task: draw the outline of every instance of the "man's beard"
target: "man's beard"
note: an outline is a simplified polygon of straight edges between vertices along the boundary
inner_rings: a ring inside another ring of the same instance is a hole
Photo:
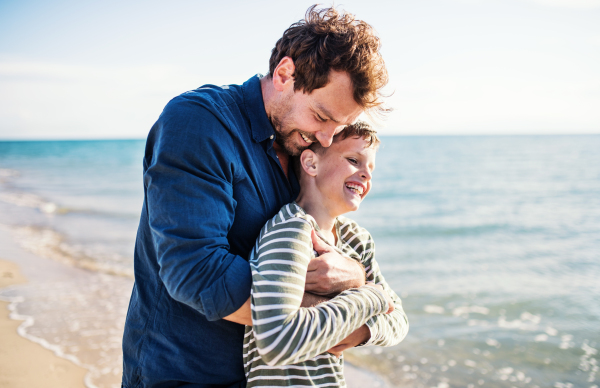
[[[314,136],[298,129],[286,129],[287,125],[286,120],[286,115],[278,115],[282,110],[288,108],[288,106],[284,106],[274,112],[269,118],[276,132],[276,138],[275,140],[280,147],[290,156],[298,156],[306,149],[310,146],[304,146],[297,143],[294,139],[297,133],[301,133],[314,142],[316,142]]]
[[[293,139],[294,133],[298,130],[293,130],[285,134],[280,131],[277,131],[277,135],[275,140],[280,147],[288,154],[291,156],[299,156],[307,147],[302,147],[295,143]]]

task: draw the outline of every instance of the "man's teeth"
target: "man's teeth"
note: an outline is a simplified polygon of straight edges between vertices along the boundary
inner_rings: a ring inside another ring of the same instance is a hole
[[[300,134],[304,141],[310,144],[311,143],[313,142],[304,135],[305,134],[300,133]]]
[[[363,193],[363,188],[362,186],[349,183],[345,185],[348,188],[352,191],[360,195],[364,194]]]

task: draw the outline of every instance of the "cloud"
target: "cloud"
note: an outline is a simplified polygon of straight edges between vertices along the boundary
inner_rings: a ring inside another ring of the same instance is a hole
[[[390,102],[395,109],[393,120],[382,133],[430,134],[543,133],[600,133],[600,113],[597,108],[600,104],[600,76],[596,71],[588,69],[567,58],[523,51],[495,51],[488,53],[465,54],[400,74],[395,74],[392,82],[400,86]]]
[[[217,83],[218,79],[205,79],[182,67],[154,65],[150,66],[92,66],[28,61],[2,60],[0,64],[0,138],[121,138],[144,137],[164,106],[172,97],[208,82]]]
[[[578,9],[587,9],[600,8],[600,0],[528,0],[538,4],[546,6],[555,7],[569,8]]]

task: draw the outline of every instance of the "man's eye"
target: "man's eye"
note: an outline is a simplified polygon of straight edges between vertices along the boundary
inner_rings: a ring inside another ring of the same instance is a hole
[[[316,116],[318,121],[323,122],[327,121],[327,119],[323,118],[317,114]]]

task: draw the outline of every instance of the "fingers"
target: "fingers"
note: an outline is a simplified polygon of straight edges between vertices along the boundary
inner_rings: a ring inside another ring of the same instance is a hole
[[[395,307],[392,301],[390,300],[388,300],[389,308],[387,312],[385,313],[388,314],[392,313],[395,309]]]
[[[311,238],[313,245],[313,249],[320,255],[331,250],[331,247],[327,244],[319,237],[314,229],[312,229],[311,232]]]

